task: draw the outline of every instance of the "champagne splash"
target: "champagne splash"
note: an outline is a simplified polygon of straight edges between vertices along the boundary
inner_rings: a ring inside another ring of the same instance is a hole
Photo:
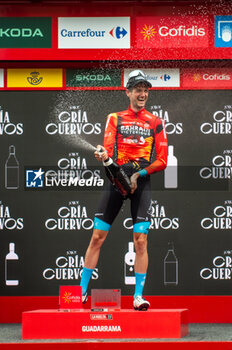
[[[69,114],[71,110],[78,111],[82,105],[86,106],[89,102],[87,98],[88,98],[84,92],[78,93],[75,91],[65,91],[57,94],[53,102],[52,108],[50,112],[50,122],[56,124],[61,122],[58,119],[59,114],[65,111],[66,115],[65,116],[67,119],[70,118],[70,124],[77,122],[77,123],[81,125],[82,121],[72,121]],[[60,140],[60,141],[66,145],[68,145],[88,151],[92,152],[98,150],[93,144],[88,141],[81,135],[77,133],[73,134],[57,133],[56,135]],[[94,143],[99,144],[98,140],[94,140]],[[89,136],[88,134],[84,137],[88,138]]]

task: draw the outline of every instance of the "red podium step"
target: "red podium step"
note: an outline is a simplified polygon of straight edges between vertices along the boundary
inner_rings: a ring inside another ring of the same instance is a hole
[[[75,311],[43,310],[38,310],[27,312],[23,312],[22,317],[22,339],[101,339],[110,338],[139,339],[144,338],[148,339],[157,338],[180,338],[188,334],[188,309],[150,309],[147,311],[136,311],[128,309],[122,309],[119,311],[93,312],[89,310],[80,309]]]

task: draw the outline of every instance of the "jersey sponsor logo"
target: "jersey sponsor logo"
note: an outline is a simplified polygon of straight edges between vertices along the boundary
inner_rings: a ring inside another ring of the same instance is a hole
[[[129,135],[127,136],[137,135],[144,136],[148,137],[151,136],[151,129],[144,128],[137,125],[126,126],[120,125],[119,128],[119,133],[124,136]]]

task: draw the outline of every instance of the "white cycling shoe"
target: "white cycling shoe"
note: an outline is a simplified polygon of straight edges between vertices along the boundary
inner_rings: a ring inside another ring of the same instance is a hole
[[[143,311],[147,311],[148,307],[149,309],[150,303],[148,301],[141,296],[137,296],[135,299],[134,297],[133,306],[135,310]]]

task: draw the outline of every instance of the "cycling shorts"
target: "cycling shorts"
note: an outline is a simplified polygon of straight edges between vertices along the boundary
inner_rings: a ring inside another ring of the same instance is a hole
[[[150,176],[138,178],[137,183],[138,186],[136,190],[129,198],[131,209],[131,213],[133,224],[133,232],[136,233],[138,232],[147,234],[150,226],[151,220],[151,197],[150,180]],[[123,204],[124,200],[121,194],[115,188],[109,180],[102,194],[97,211],[95,215],[94,228],[107,231],[109,230],[113,222],[120,210]],[[122,166],[125,171],[130,177],[134,171],[131,166],[126,165]]]

